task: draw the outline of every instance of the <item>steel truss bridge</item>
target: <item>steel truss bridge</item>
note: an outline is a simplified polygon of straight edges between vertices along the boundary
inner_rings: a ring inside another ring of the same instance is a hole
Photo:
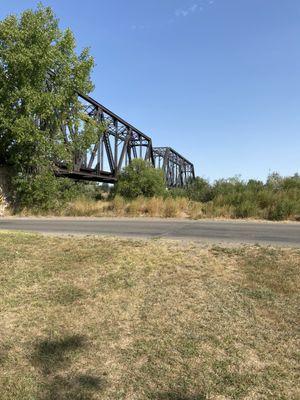
[[[75,156],[73,166],[70,171],[65,165],[59,165],[55,175],[59,176],[66,177],[78,180],[82,180],[111,183],[117,183],[119,172],[134,159],[139,158],[146,160],[155,168],[159,168],[163,170],[167,187],[184,187],[195,178],[194,165],[170,147],[153,147],[151,138],[140,131],[89,96],[78,93],[79,98],[83,105],[84,112],[105,127],[104,132],[99,136],[99,140],[93,144],[92,148],[83,155],[79,155]]]

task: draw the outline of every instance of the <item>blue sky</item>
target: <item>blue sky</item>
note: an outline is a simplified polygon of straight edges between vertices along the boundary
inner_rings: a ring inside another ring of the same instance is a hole
[[[154,146],[171,146],[195,163],[197,175],[213,179],[241,174],[243,178],[258,178],[265,179],[270,171],[277,171],[286,176],[300,171],[300,0],[106,0],[94,1],[44,0],[43,4],[52,6],[60,20],[62,28],[70,27],[75,34],[79,48],[89,46],[96,62],[93,78],[96,88],[92,96],[153,138]],[[0,17],[37,6],[37,1],[21,0],[0,1]]]

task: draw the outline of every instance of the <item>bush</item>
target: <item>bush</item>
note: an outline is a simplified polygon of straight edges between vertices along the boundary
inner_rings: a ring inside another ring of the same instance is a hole
[[[66,203],[77,197],[81,191],[81,185],[74,182],[68,179],[56,178],[51,171],[49,171],[35,175],[25,175],[19,174],[13,178],[12,183],[14,193],[13,197],[14,201],[12,205],[17,212],[25,208],[32,210],[34,212],[46,212],[50,210],[58,210]]]
[[[186,188],[182,189],[173,189],[169,191],[173,198],[182,197],[186,197],[192,201],[201,202],[203,206],[202,212],[192,211],[192,217],[196,218],[202,215],[209,217],[244,218],[254,217],[257,218],[266,218],[271,220],[298,219],[300,214],[300,178],[299,174],[289,177],[281,177],[277,172],[269,175],[266,183],[256,180],[243,181],[239,176],[227,179],[220,179],[211,184],[203,178],[198,178]]]
[[[256,206],[253,202],[246,199],[246,200],[241,202],[240,204],[236,206],[235,210],[235,214],[236,218],[246,218],[253,217],[258,215],[258,211]]]
[[[269,208],[267,215],[268,220],[285,220],[289,218],[293,215],[297,215],[297,205],[293,200],[289,199],[278,199],[274,204],[273,206]]]
[[[212,200],[213,198],[213,189],[207,180],[203,178],[199,177],[198,177],[186,188],[187,196],[190,200],[201,202],[207,202]]]
[[[141,159],[135,159],[128,165],[120,175],[118,183],[116,184],[115,193],[123,197],[128,199],[132,199],[136,198],[140,196],[149,197],[158,196],[162,196],[166,193],[164,177],[162,170],[154,169],[151,164]]]

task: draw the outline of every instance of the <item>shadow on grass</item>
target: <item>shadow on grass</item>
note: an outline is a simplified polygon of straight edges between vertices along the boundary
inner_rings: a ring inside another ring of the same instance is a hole
[[[56,376],[48,380],[45,386],[45,390],[44,391],[39,398],[39,400],[93,400],[93,393],[98,393],[104,388],[105,384],[102,379],[89,375],[81,375],[73,377],[68,377]]]
[[[32,356],[32,362],[42,373],[44,375],[50,374],[54,372],[58,369],[66,367],[70,362],[74,353],[85,346],[85,341],[84,336],[74,335],[72,336],[68,336],[54,340],[52,339],[46,339],[39,342],[35,345],[35,349]]]
[[[154,395],[153,399],[160,400],[207,400],[207,396],[205,394],[191,395],[186,395],[182,394],[179,392],[167,392],[163,393],[159,393]]]
[[[36,343],[31,359],[32,364],[40,371],[43,383],[42,387],[42,391],[39,396],[39,400],[91,400],[93,397],[93,393],[102,391],[106,384],[104,379],[88,374],[81,374],[75,375],[68,374],[68,369],[72,364],[74,357],[87,347],[87,342],[83,336],[75,335],[54,339],[46,339]]]
[[[8,357],[9,349],[10,351],[10,346],[8,345],[2,344],[4,345],[0,344],[0,366],[4,364]]]

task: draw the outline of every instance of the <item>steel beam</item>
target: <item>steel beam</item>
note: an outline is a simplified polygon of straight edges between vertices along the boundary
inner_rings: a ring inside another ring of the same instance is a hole
[[[153,151],[155,162],[155,167],[163,170],[167,187],[183,187],[189,184],[193,180],[195,179],[194,165],[189,161],[172,148],[168,147],[154,147]]]

